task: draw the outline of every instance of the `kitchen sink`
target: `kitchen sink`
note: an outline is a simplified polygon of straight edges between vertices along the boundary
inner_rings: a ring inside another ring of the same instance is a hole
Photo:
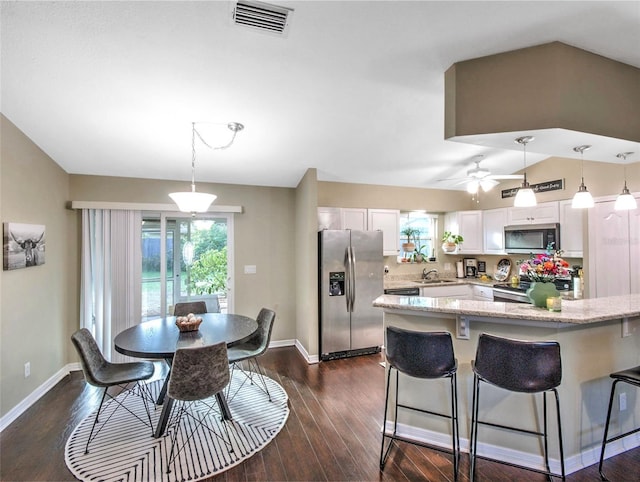
[[[423,279],[418,281],[418,283],[428,285],[433,285],[442,284],[453,283],[457,282],[455,280],[443,279]]]

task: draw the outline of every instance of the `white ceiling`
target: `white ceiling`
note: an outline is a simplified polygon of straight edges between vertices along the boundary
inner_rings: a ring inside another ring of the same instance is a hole
[[[234,2],[143,1],[137,2],[1,2],[1,112],[69,173],[181,180],[191,179],[191,121],[221,123],[218,128],[202,125],[203,136],[213,145],[226,144],[230,134],[223,125],[234,120],[246,125],[230,149],[216,152],[197,145],[196,181],[294,187],[308,168],[317,167],[319,180],[405,186],[464,189],[437,179],[464,176],[474,155],[485,154],[482,165],[496,174],[509,174],[523,168],[521,145],[490,147],[443,140],[444,72],[455,62],[557,40],[640,68],[640,1],[493,2],[361,1],[272,1],[295,10],[286,39],[232,25],[231,13]],[[616,163],[615,153],[595,144],[584,158]],[[535,141],[528,146],[527,164],[549,157],[536,153]],[[639,143],[628,144],[636,153],[628,162],[640,160]],[[563,157],[576,157],[569,145]],[[575,145],[588,143],[578,135]]]

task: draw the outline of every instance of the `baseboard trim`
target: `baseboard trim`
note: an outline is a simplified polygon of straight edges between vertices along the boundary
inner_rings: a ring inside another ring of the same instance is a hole
[[[319,363],[319,355],[309,355],[307,351],[300,341],[296,339],[295,342],[295,347],[304,358],[307,362],[309,364],[314,364]]]
[[[81,369],[80,364],[78,363],[71,363],[66,365],[44,382],[2,417],[0,419],[0,433],[13,422],[66,376],[72,371]]]
[[[271,341],[269,344],[269,348],[278,348],[283,347],[294,346],[296,341],[295,339],[289,339],[291,340],[287,340]]]
[[[499,446],[478,442],[478,455],[499,460],[506,461],[527,467],[544,470],[544,460],[542,454],[536,455]],[[397,427],[397,435],[410,440],[445,448],[451,448],[451,436],[443,433],[422,429],[399,423]],[[599,462],[601,446],[599,445],[583,449],[580,453],[565,458],[565,469],[566,475],[576,472]],[[604,460],[640,446],[640,434],[633,434],[622,439],[607,444]],[[550,470],[560,474],[560,461],[550,457]],[[469,451],[469,440],[461,437],[460,442],[461,449],[464,453]],[[393,421],[387,420],[385,425],[386,433],[390,435],[393,431]]]

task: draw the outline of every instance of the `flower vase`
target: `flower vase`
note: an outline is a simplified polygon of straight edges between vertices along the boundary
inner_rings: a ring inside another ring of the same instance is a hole
[[[547,297],[559,297],[560,295],[553,282],[532,282],[531,286],[526,292],[527,297],[529,298],[534,306],[545,308],[547,307]]]

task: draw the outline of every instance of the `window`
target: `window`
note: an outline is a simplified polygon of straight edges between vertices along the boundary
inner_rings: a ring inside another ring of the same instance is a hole
[[[230,294],[227,289],[231,280],[229,267],[231,263],[229,248],[230,244],[228,231],[232,216],[223,214],[213,215],[203,215],[198,218],[166,214],[144,216],[142,227],[142,315],[144,319],[171,314],[174,303],[183,301],[204,300],[207,304],[208,311],[219,311],[226,312],[230,307]]]
[[[437,238],[438,218],[438,214],[429,214],[422,211],[402,211],[400,214],[400,238],[401,246],[408,242],[414,244],[413,249],[409,244],[409,249],[405,250],[401,250],[398,262],[426,262],[428,259],[435,260]],[[412,232],[408,237],[406,232]]]

